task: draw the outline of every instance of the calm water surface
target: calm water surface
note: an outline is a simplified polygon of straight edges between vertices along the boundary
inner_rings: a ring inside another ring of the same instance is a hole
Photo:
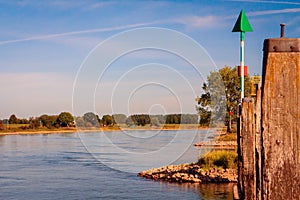
[[[159,182],[144,179],[136,176],[139,171],[134,172],[125,172],[150,167],[149,162],[141,166],[133,166],[131,162],[126,163],[126,158],[116,153],[100,155],[103,151],[109,152],[111,147],[101,145],[101,152],[97,154],[95,146],[99,133],[86,133],[84,134],[60,134],[38,135],[20,135],[4,136],[0,137],[0,199],[29,199],[33,200],[38,199],[232,199],[232,184],[207,184],[203,185],[191,184],[179,184]],[[135,150],[139,151],[143,148],[146,151],[154,147],[150,145],[132,145],[128,138],[123,138],[119,135],[119,145],[130,152],[130,145]],[[172,130],[163,135],[158,137],[155,148],[159,147],[161,142],[172,141]],[[187,150],[187,154],[192,158],[195,160],[200,152],[193,150]],[[83,144],[82,137],[92,145],[87,149]],[[177,162],[185,160],[181,157]],[[182,135],[189,133],[182,131]],[[129,170],[117,170],[115,169],[131,169]],[[159,164],[154,162],[155,165]]]

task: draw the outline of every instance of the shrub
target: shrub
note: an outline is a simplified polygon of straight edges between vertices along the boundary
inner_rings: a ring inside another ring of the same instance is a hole
[[[203,157],[199,158],[198,163],[201,167],[206,168],[221,167],[225,169],[230,168],[236,168],[237,166],[237,154],[236,152],[228,151],[220,150],[222,151],[212,151],[204,155]]]
[[[218,141],[237,141],[237,134],[235,133],[226,133],[228,134],[221,135],[218,139]]]
[[[1,120],[0,121],[0,130],[5,130],[5,126]]]

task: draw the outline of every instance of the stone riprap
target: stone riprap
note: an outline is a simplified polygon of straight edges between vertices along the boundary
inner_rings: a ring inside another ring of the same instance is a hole
[[[198,164],[183,164],[181,165],[172,165],[159,168],[156,168],[140,172],[137,176],[143,177],[149,179],[166,181],[170,182],[189,183],[222,183],[237,182],[237,170],[233,169],[222,169],[218,168],[206,169],[201,168]]]

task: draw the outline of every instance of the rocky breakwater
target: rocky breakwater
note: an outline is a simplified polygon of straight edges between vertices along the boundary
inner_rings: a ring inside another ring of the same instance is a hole
[[[149,179],[166,181],[170,182],[191,183],[222,183],[237,182],[237,171],[234,169],[223,169],[219,168],[205,169],[201,168],[198,164],[184,164],[182,165],[172,165],[159,168],[156,168],[140,172],[137,176],[143,177]]]
[[[212,141],[199,142],[199,143],[194,144],[194,146],[202,148],[206,148],[221,149],[233,149],[237,148],[237,142],[235,141],[216,141],[212,140]]]

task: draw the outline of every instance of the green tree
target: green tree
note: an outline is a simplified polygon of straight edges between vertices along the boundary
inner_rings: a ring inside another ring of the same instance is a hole
[[[50,129],[51,128],[55,127],[55,124],[56,126],[58,116],[56,115],[51,116],[44,114],[45,115],[41,115],[39,118],[41,123],[43,127],[46,127]]]
[[[9,124],[18,124],[18,119],[15,114],[12,114],[9,119]]]
[[[25,119],[25,118],[21,119],[18,119],[18,123],[21,124],[29,124],[29,120]]]
[[[79,116],[77,117],[75,117],[76,127],[84,127],[85,126],[85,122],[83,118],[84,117]]]
[[[30,117],[29,120],[29,124],[30,122],[29,127],[29,128],[34,129],[39,128],[41,124],[39,118],[34,117]]]
[[[159,117],[151,117],[151,126],[154,126],[159,127],[160,125],[158,118]]]
[[[168,114],[170,115],[166,115],[166,124],[180,124],[181,122],[181,114]]]
[[[107,126],[112,125],[114,121],[112,116],[108,115],[104,115],[102,118],[102,121],[103,125]]]
[[[98,115],[95,114],[91,112],[87,112],[89,113],[85,113],[83,117],[84,121],[88,123],[89,124],[85,124],[85,126],[99,127],[99,124],[100,120],[98,116]]]
[[[182,114],[181,117],[181,124],[198,124],[198,115],[196,114]]]
[[[126,122],[127,116],[124,114],[113,114],[112,117],[113,117],[114,123],[119,124],[125,124]]]
[[[211,72],[207,78],[207,82],[203,83],[202,88],[204,92],[198,99],[198,103],[197,110],[200,116],[200,125],[209,125],[213,121],[220,121],[224,116],[227,123],[229,120],[229,112],[231,111],[233,113],[233,117],[237,115],[237,106],[240,99],[240,78],[238,75],[236,67],[234,68],[226,66],[219,70]],[[250,96],[250,88],[251,86],[249,77],[245,77],[245,97]]]
[[[166,122],[166,116],[162,115],[151,115],[150,117],[152,121],[153,118],[157,118],[160,125],[161,124],[165,124]]]
[[[212,113],[210,109],[211,100],[211,96],[208,87],[209,86],[205,83],[204,82],[202,88],[204,92],[199,99],[198,97],[197,99],[198,103],[197,110],[200,116],[200,125],[205,126],[209,126],[211,119],[211,113]]]
[[[0,130],[5,130],[5,126],[2,120],[0,120]]]
[[[57,122],[60,125],[58,126],[65,127],[70,127],[74,126],[74,118],[71,113],[67,112],[62,112],[58,115]]]
[[[133,116],[128,116],[125,122],[128,127],[130,127],[136,124],[134,122],[133,120]]]

